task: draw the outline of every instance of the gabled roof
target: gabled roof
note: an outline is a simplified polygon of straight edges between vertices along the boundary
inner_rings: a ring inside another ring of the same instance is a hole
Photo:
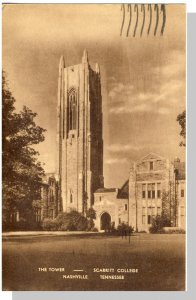
[[[124,199],[128,199],[129,193],[129,180],[127,180],[119,190],[118,197],[119,198]]]
[[[148,160],[161,159],[161,160],[164,159],[165,159],[165,158],[155,153],[152,153],[152,152],[148,154],[139,160],[138,162],[141,161]]]

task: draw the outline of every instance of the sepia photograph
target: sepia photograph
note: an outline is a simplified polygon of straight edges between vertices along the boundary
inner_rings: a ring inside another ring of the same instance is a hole
[[[186,86],[186,4],[139,3],[110,4],[29,4],[2,4],[2,257],[2,291],[186,291]]]

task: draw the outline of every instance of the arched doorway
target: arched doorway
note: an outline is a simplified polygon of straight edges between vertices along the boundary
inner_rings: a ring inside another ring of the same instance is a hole
[[[111,223],[111,215],[110,217],[109,213],[105,212],[101,215],[100,221],[101,225],[100,223],[101,227],[100,225],[101,230],[109,230]]]

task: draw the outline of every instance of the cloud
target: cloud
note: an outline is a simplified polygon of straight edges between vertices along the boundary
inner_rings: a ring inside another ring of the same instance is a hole
[[[184,53],[175,50],[168,54],[165,64],[161,65],[160,66],[157,60],[157,65],[153,66],[149,72],[152,76],[150,85],[144,85],[138,86],[136,81],[135,84],[126,84],[122,82],[112,84],[108,95],[111,99],[109,106],[109,113],[114,115],[140,113],[154,113],[162,115],[166,115],[170,114],[177,104],[180,110],[185,106],[185,64]]]
[[[125,85],[122,83],[121,82],[117,83],[116,82],[112,84],[113,86],[113,87],[110,91],[108,95],[109,97],[114,98],[117,96],[118,96],[123,93],[124,96],[131,95],[133,89],[133,85]]]
[[[128,163],[128,159],[124,157],[125,158],[109,158],[105,160],[105,163],[109,165],[114,164],[127,164]]]
[[[137,145],[127,144],[111,144],[107,146],[106,150],[112,152],[118,153],[118,152],[122,153],[120,152],[128,152],[132,150],[137,150],[141,149],[141,146]]]

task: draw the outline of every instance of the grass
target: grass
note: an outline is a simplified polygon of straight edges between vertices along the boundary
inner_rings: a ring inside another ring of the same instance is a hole
[[[122,238],[117,236],[94,235],[90,236],[64,236],[11,237],[3,238],[3,290],[28,291],[42,290],[55,291],[77,291],[90,290],[94,291],[98,290],[109,291],[116,290],[123,291],[180,291],[185,289],[185,235],[166,235],[137,234],[131,237],[131,242]],[[111,279],[102,281],[99,277],[101,273],[94,273],[92,268],[115,268],[115,273],[103,273],[106,275],[116,275],[116,269],[137,268],[139,273],[126,273],[124,280],[119,280]],[[88,280],[72,279],[63,279],[64,274],[88,274]],[[37,268],[45,268],[53,267],[64,268],[65,272],[39,272]],[[74,272],[75,268],[84,272]]]

